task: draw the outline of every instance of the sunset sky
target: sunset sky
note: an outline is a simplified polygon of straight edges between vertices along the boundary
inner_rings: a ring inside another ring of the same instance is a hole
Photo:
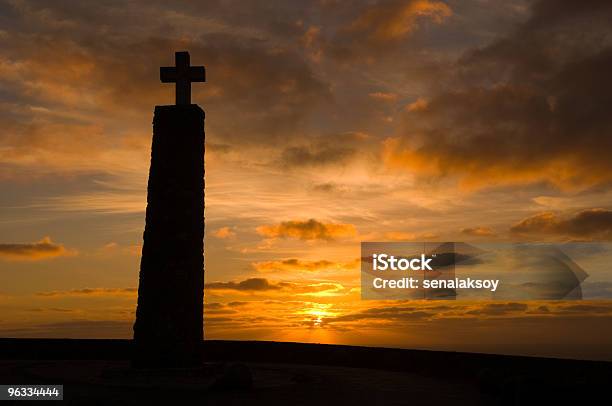
[[[149,164],[153,107],[174,102],[174,85],[159,83],[159,67],[173,65],[176,50],[190,50],[192,65],[206,65],[207,82],[192,85],[192,100],[206,111],[206,143],[205,334],[207,338],[278,340],[564,356],[612,360],[612,301],[516,302],[361,301],[360,297],[359,250],[361,241],[612,241],[612,79],[612,1],[543,0],[237,1],[64,1],[0,0],[0,337],[132,337]],[[597,288],[612,292],[612,277],[597,281]]]

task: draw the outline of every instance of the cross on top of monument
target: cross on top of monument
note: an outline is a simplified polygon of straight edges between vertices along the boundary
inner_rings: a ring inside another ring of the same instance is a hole
[[[190,66],[190,57],[187,51],[175,52],[175,67],[160,67],[160,78],[162,83],[176,83],[176,104],[179,105],[191,104],[191,82],[205,82],[205,68],[202,66]]]

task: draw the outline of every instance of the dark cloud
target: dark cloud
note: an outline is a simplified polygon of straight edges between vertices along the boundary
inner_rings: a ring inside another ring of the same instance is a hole
[[[324,319],[324,325],[334,325],[337,323],[350,323],[363,321],[376,323],[377,322],[386,323],[390,322],[397,323],[419,323],[423,321],[432,321],[440,317],[454,318],[458,314],[462,314],[465,306],[389,306],[387,307],[376,307],[353,313],[343,315],[326,317]]]
[[[612,211],[605,209],[598,208],[582,210],[569,217],[563,217],[552,212],[548,212],[540,213],[522,220],[510,229],[513,233],[528,235],[549,235],[591,240],[612,240]]]
[[[249,278],[239,282],[232,281],[226,282],[215,282],[205,284],[205,290],[227,290],[251,292],[278,292],[288,294],[294,294],[307,295],[325,292],[331,294],[339,293],[341,292],[346,293],[347,289],[343,286],[337,283],[325,282],[299,283],[282,281],[278,282],[272,282],[264,278]],[[242,306],[246,302],[234,302],[234,306]]]
[[[529,311],[530,314],[549,314],[550,312],[550,311],[549,307],[545,305],[540,305],[542,306],[538,306],[536,309],[532,310]]]
[[[353,149],[340,146],[335,146],[331,145],[324,145],[313,148],[304,146],[296,147],[287,147],[281,154],[280,162],[282,166],[289,168],[294,167],[323,166],[332,164],[343,163],[355,153]]]
[[[206,151],[209,152],[213,152],[217,153],[222,154],[228,153],[232,151],[232,147],[230,145],[226,144],[220,144],[208,142],[206,144]]]
[[[422,321],[449,323],[454,321],[468,323],[472,320],[488,320],[505,318],[509,320],[528,319],[526,318],[551,315],[560,317],[566,315],[606,315],[612,313],[612,306],[608,303],[587,303],[572,305],[557,303],[549,305],[537,304],[530,308],[527,303],[513,302],[498,302],[494,303],[483,303],[471,305],[454,304],[450,306],[430,306],[424,305],[418,306],[402,305],[383,307],[375,307],[352,313],[335,316],[324,317],[323,325],[327,326],[339,323],[352,323],[357,322],[378,323],[397,322],[418,323]],[[360,323],[355,326],[359,328],[369,324]]]
[[[341,187],[334,183],[326,182],[328,183],[323,183],[314,185],[312,188],[315,191],[328,193],[335,192],[341,190]]]
[[[316,105],[326,103],[331,97],[329,86],[317,77],[299,53],[291,49],[275,48],[269,43],[253,40],[240,40],[226,36],[211,35],[203,38],[190,46],[194,55],[198,54],[202,56],[210,67],[208,76],[209,80],[217,90],[202,90],[204,96],[207,100],[208,112],[220,118],[223,125],[214,127],[215,131],[230,141],[274,143],[282,135],[285,139],[298,129],[299,124],[313,109]]]
[[[204,306],[205,319],[207,316],[214,315],[230,315],[238,313],[236,310],[228,309],[212,309],[209,307]]]
[[[281,286],[270,283],[267,279],[263,278],[251,278],[238,282],[231,281],[229,282],[217,282],[209,283],[205,284],[205,289],[212,290],[226,290],[249,291],[262,291],[277,290],[281,289]]]
[[[240,307],[245,306],[249,304],[249,302],[241,301],[233,301],[228,303],[228,306],[233,307]]]
[[[71,320],[52,323],[40,324],[36,324],[26,327],[13,328],[9,327],[1,328],[0,333],[5,337],[14,337],[27,338],[31,337],[48,338],[94,338],[98,339],[103,338],[123,338],[132,337],[133,333],[133,321],[103,320]]]
[[[137,292],[137,288],[84,288],[82,289],[77,289],[62,291],[54,291],[38,292],[37,295],[39,296],[54,297],[77,296],[123,296],[125,295],[130,296],[134,296]]]
[[[286,169],[290,168],[317,167],[346,164],[356,157],[360,151],[368,148],[367,142],[371,140],[367,134],[356,132],[346,132],[348,133],[334,134],[312,138],[308,144],[289,146],[282,150],[278,162],[280,166]]]
[[[364,320],[371,320],[401,322],[407,322],[431,319],[436,314],[426,309],[419,309],[414,307],[392,306],[394,307],[374,308],[368,309],[360,312],[343,315],[335,317],[328,317],[324,319],[324,324],[327,325],[338,323],[353,322]]]
[[[528,309],[528,305],[524,303],[488,303],[490,304],[485,304],[478,308],[466,312],[466,314],[475,315],[488,315],[493,316],[504,315],[509,313],[518,312],[524,312]]]
[[[39,260],[51,258],[73,254],[73,252],[65,249],[63,245],[52,242],[49,237],[46,237],[36,243],[10,244],[0,244],[0,259],[13,260]]]
[[[216,302],[212,302],[214,303],[205,303],[204,305],[206,309],[210,309],[215,310],[222,309],[226,306],[224,304]]]
[[[440,23],[452,15],[452,11],[448,5],[442,1],[428,0],[383,0],[372,2],[350,2],[344,6],[336,4],[328,8],[336,17],[336,29],[329,33],[323,33],[310,40],[322,48],[323,52],[339,59],[352,59],[357,57],[368,58],[380,57],[396,49],[422,24],[429,22]]]
[[[451,175],[461,177],[466,184],[481,185],[546,181],[565,188],[587,186],[612,180],[612,164],[608,152],[612,147],[612,124],[607,106],[612,103],[612,83],[609,79],[609,68],[612,64],[612,3],[595,0],[577,2],[570,0],[540,0],[533,5],[530,18],[510,35],[501,38],[484,47],[466,53],[445,76],[437,78],[439,90],[419,106],[414,105],[406,110],[404,136],[387,142],[389,165],[405,166],[426,175]]]
[[[284,221],[276,225],[264,225],[257,228],[257,232],[261,235],[267,238],[295,238],[303,240],[333,240],[337,238],[356,235],[355,227],[351,224],[324,223],[315,219],[310,219],[305,221],[299,220]]]
[[[359,75],[359,84],[342,83],[354,76],[335,63],[319,63],[311,59],[312,53],[324,48],[332,55],[361,55],[369,57],[404,44],[418,26],[440,21],[451,12],[443,2],[430,0],[324,2],[289,2],[271,4],[213,0],[199,4],[190,2],[132,2],[108,1],[92,4],[70,1],[42,1],[25,0],[6,4],[7,27],[0,36],[3,53],[0,104],[0,124],[5,130],[0,135],[0,163],[9,162],[18,168],[10,168],[17,178],[20,166],[29,166],[35,158],[40,173],[49,173],[48,167],[62,163],[73,171],[88,169],[98,160],[76,161],[117,148],[117,139],[129,132],[142,139],[139,151],[143,152],[149,129],[147,119],[153,105],[172,102],[172,86],[159,84],[158,66],[171,64],[176,49],[190,49],[193,63],[206,65],[208,83],[193,86],[194,100],[202,103],[207,112],[207,136],[211,152],[247,154],[250,147],[279,148],[280,154],[273,154],[284,167],[306,167],[343,163],[355,155],[356,146],[346,144],[336,136],[326,145],[307,144],[297,145],[296,141],[329,131],[366,130],[379,127],[371,115],[389,116],[373,109],[368,94],[379,95],[392,94],[393,89],[374,88]],[[424,52],[417,58],[401,58],[409,61],[422,60]],[[398,69],[395,59],[392,70]]]
[[[590,303],[586,304],[563,305],[558,308],[557,313],[564,313],[587,314],[608,314],[612,313],[612,309],[609,304],[597,304]]]
[[[190,49],[193,63],[204,63],[208,68],[208,84],[194,86],[194,99],[206,102],[206,111],[217,119],[207,124],[210,138],[224,139],[225,144],[272,143],[277,137],[290,138],[316,105],[331,100],[329,85],[316,76],[296,47],[277,42],[270,36],[260,36],[256,31],[245,27],[243,33],[226,25],[230,14],[214,16],[220,20],[211,19],[203,11],[193,16],[187,13],[190,5],[183,5],[183,10],[169,10],[153,4],[141,5],[140,13],[135,6],[119,2],[109,2],[108,7],[86,6],[71,2],[25,2],[14,4],[15,22],[10,31],[2,31],[0,42],[3,52],[0,105],[5,101],[12,110],[10,115],[0,114],[0,122],[6,130],[0,136],[0,143],[13,148],[16,138],[25,144],[31,131],[30,124],[47,129],[49,122],[83,126],[112,117],[126,121],[150,112],[153,105],[168,103],[172,100],[172,86],[159,84],[159,66],[173,64],[173,52],[178,49]],[[183,22],[204,27],[186,36],[167,27],[180,27]],[[134,25],[131,15],[141,14],[142,29]],[[50,137],[44,148],[53,151],[56,146]],[[109,131],[105,136],[121,136],[121,132]],[[166,24],[166,29],[156,29],[158,24]],[[92,151],[96,143],[92,141],[88,146]],[[211,9],[224,12],[217,7],[211,4]],[[70,127],[63,133],[72,134]],[[41,111],[32,111],[32,105]],[[67,108],[75,114],[66,114]],[[39,148],[30,148],[31,154]]]

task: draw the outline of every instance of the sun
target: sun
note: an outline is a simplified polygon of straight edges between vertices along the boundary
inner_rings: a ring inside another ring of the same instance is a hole
[[[325,317],[330,317],[336,315],[336,313],[330,310],[332,304],[315,303],[311,302],[307,303],[305,307],[297,311],[296,314],[304,316],[304,322],[310,323],[313,327],[321,327]]]

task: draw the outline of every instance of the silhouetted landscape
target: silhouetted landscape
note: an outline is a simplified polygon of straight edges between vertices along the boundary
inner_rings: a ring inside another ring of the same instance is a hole
[[[241,404],[246,403],[266,405],[348,404],[433,405],[449,403],[479,405],[498,405],[587,404],[604,396],[612,374],[612,364],[600,362],[462,353],[312,344],[245,341],[206,341],[201,345],[205,363],[199,368],[136,370],[129,368],[133,344],[131,340],[0,339],[1,378],[4,383],[51,383],[64,385],[64,397],[68,404],[138,404],[145,401],[157,404],[171,404],[177,401],[204,401],[208,404]]]

